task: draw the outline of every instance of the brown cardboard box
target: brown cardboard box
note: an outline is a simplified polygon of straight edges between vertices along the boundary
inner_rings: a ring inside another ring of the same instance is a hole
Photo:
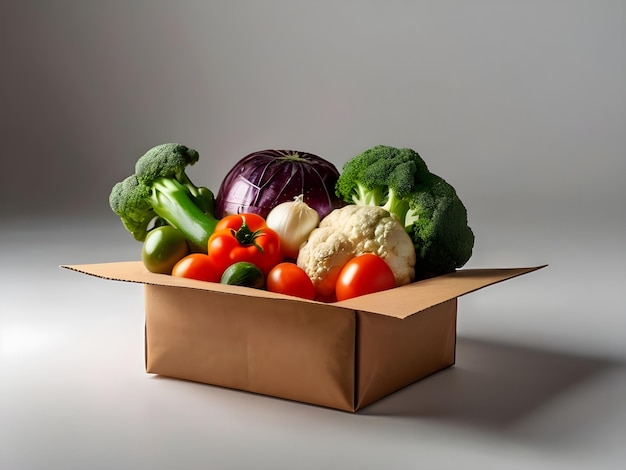
[[[196,281],[148,272],[140,261],[83,265],[69,265],[65,268],[106,279],[142,283],[145,291],[146,339],[146,372],[253,392],[348,411],[356,411],[405,386],[455,363],[457,297],[535,270],[542,267],[499,269],[467,269],[382,292],[330,304],[304,300],[249,288]]]

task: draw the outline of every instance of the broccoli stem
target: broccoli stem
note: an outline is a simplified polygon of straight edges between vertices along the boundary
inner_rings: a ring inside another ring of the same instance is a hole
[[[172,178],[161,177],[156,179],[151,185],[150,201],[155,213],[181,232],[187,239],[194,250],[206,253],[208,249],[208,239],[214,231],[218,220],[202,211],[194,202],[188,188]]]
[[[359,205],[381,205],[384,195],[382,190],[380,187],[368,188],[361,184],[357,182],[355,189],[352,199],[353,203]]]
[[[215,201],[213,192],[205,187],[199,187],[194,184],[184,170],[180,170],[175,177],[176,181],[182,184],[187,189],[192,200],[205,214],[214,215],[214,211]]]
[[[388,189],[387,199],[385,203],[382,207],[393,215],[405,226],[405,217],[409,208],[409,203],[405,200],[398,197],[395,191],[391,188]]]
[[[420,218],[419,214],[419,210],[416,208],[410,208],[406,213],[404,220],[404,226],[406,231],[411,234],[413,231],[413,226]]]

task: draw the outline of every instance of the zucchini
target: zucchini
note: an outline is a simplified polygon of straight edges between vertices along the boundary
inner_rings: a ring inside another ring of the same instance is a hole
[[[227,268],[222,275],[220,282],[224,284],[243,286],[252,288],[263,289],[265,285],[265,279],[261,270],[255,265],[249,262],[237,262]]]

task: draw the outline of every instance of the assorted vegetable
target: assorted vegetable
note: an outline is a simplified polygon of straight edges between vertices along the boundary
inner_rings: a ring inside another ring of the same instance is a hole
[[[177,277],[181,277],[193,279],[210,282],[220,282],[222,271],[219,270],[211,258],[207,254],[201,253],[193,253],[184,257],[173,266],[171,275]]]
[[[289,150],[264,150],[249,154],[243,158],[228,172],[221,185],[216,197],[216,216],[221,218],[227,215],[247,212],[257,213],[265,218],[274,207],[281,203],[291,201],[299,195],[303,195],[303,201],[316,210],[321,218],[344,204],[336,193],[335,188],[340,172],[331,162],[311,153]]]
[[[262,272],[255,264],[244,261],[236,262],[226,268],[221,277],[220,282],[224,284],[235,285],[260,289],[264,288],[265,284],[265,278]]]
[[[263,219],[255,214],[234,214],[224,218],[208,241],[208,254],[222,272],[232,264],[244,261],[256,265],[265,276],[277,264],[282,260],[279,235],[268,227]]]
[[[319,227],[312,232],[307,242],[301,247],[296,263],[307,272],[321,296],[329,296],[333,293],[340,271],[351,258],[366,253],[373,253],[382,258],[391,269],[397,286],[403,285],[412,281],[414,276],[415,254],[412,241],[400,222],[383,208],[376,206],[349,205],[332,212],[320,222]]]
[[[316,290],[311,280],[306,273],[306,272],[292,262],[281,262],[270,271],[266,279],[267,289],[271,292],[279,293],[307,299],[312,300],[316,297]]]
[[[466,209],[453,187],[440,177],[430,172],[424,160],[412,149],[402,149],[386,146],[376,146],[354,157],[345,164],[337,184],[337,193],[346,203],[381,206],[397,217],[411,237],[417,257],[416,268],[416,278],[422,278],[447,273],[463,266],[471,256],[474,243],[474,234],[468,225]]]
[[[281,240],[282,250],[285,257],[293,259],[297,258],[300,247],[308,238],[311,232],[316,228],[320,221],[320,217],[317,211],[304,202],[303,195],[298,195],[291,201],[282,203],[272,209],[268,215],[266,221],[267,225],[275,231],[279,236]]]
[[[168,143],[152,148],[136,162],[135,173],[114,185],[109,200],[111,208],[121,219],[127,230],[139,241],[144,241],[151,224],[161,225],[166,223],[180,230],[194,249],[201,252],[207,252],[206,244],[218,221],[210,211],[213,205],[211,191],[207,188],[199,188],[192,184],[185,171],[187,166],[195,164],[199,157],[198,152],[182,145]]]
[[[189,249],[186,238],[180,231],[173,227],[168,225],[164,225],[151,230],[147,235],[143,244],[141,254],[143,263],[149,271],[157,273],[170,274],[177,262],[189,253]]]
[[[339,301],[363,295],[390,289],[396,286],[396,280],[393,272],[384,259],[379,256],[372,253],[364,253],[349,260],[342,269],[338,277],[335,291],[336,297]]]
[[[112,209],[135,239],[142,242],[141,259],[149,272],[260,289],[310,300],[333,302],[397,287],[420,279],[453,271],[466,263],[473,252],[474,235],[467,222],[467,211],[453,187],[440,177],[432,174],[416,151],[385,146],[374,147],[348,160],[340,173],[331,162],[307,152],[267,150],[247,155],[226,175],[215,198],[210,188],[194,185],[185,170],[199,160],[198,152],[183,145],[169,143],[154,147],[137,160],[134,173],[113,186],[109,200]]]

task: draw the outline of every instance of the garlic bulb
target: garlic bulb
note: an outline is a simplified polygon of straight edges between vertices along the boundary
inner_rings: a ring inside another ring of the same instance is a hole
[[[267,226],[277,232],[280,238],[282,250],[285,257],[296,259],[301,245],[305,242],[312,231],[319,224],[320,218],[318,212],[305,203],[302,195],[294,197],[294,201],[285,202],[278,205],[271,210],[266,219]]]

